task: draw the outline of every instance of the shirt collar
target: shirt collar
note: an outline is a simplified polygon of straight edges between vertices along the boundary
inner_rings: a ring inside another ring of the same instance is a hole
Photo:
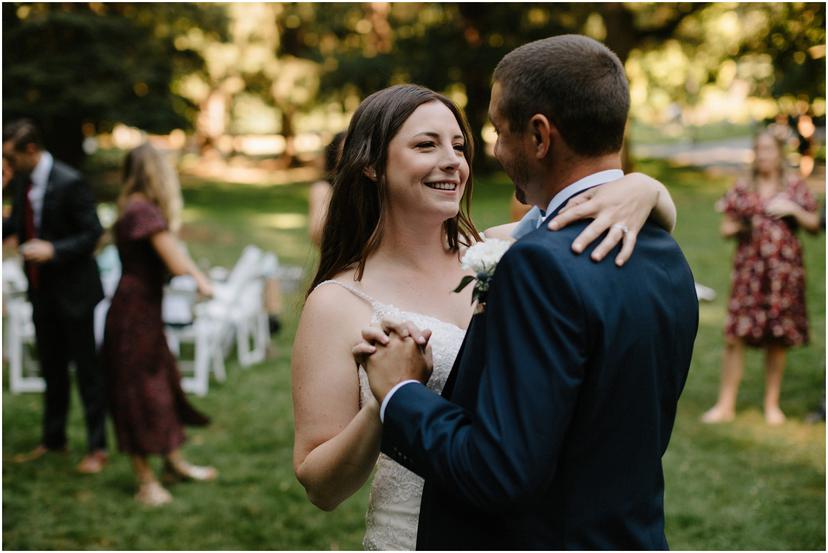
[[[566,201],[576,194],[585,190],[601,184],[622,178],[624,174],[623,170],[619,169],[610,169],[591,174],[573,183],[568,185],[557,193],[552,199],[544,212],[541,212],[542,217],[541,222],[548,214],[552,213]]]
[[[32,171],[30,177],[33,187],[38,188],[45,188],[48,181],[48,178],[53,166],[53,156],[47,151],[43,151],[39,160],[35,167]]]

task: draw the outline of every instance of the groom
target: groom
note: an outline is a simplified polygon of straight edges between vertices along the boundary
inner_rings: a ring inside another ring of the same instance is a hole
[[[678,246],[667,233],[648,222],[640,232],[635,253],[623,269],[571,253],[570,244],[587,223],[550,233],[539,219],[537,227],[517,241],[502,258],[491,281],[484,312],[475,316],[441,398],[419,383],[427,380],[430,369],[426,355],[401,324],[383,323],[392,338],[365,361],[371,387],[380,404],[383,423],[382,451],[425,478],[418,533],[418,549],[665,549],[662,456],[666,450],[689,365],[698,322],[698,310],[692,274]],[[498,135],[494,153],[514,183],[518,198],[543,210],[548,220],[575,194],[621,176],[620,154],[629,103],[627,82],[619,59],[603,45],[584,36],[564,35],[529,43],[506,55],[495,70],[489,115]]]

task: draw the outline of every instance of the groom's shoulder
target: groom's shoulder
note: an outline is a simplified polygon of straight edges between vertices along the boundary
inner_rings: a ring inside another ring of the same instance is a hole
[[[567,263],[567,259],[573,256],[570,245],[578,233],[571,234],[568,228],[553,232],[543,227],[524,236],[515,242],[506,253],[502,261],[510,264],[525,265],[531,269],[558,267],[564,270],[562,263]]]
[[[544,257],[544,254],[550,256],[553,261],[560,261],[565,258],[576,257],[571,246],[575,239],[584,229],[590,221],[577,221],[559,230],[553,231],[547,229],[545,224],[516,241],[511,250],[534,252],[538,256]]]

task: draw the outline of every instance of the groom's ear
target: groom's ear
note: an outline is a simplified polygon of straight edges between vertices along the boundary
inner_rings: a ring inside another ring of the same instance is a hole
[[[529,130],[531,134],[535,157],[539,160],[545,159],[551,148],[551,143],[557,130],[553,123],[543,114],[535,114],[530,118],[529,125]]]

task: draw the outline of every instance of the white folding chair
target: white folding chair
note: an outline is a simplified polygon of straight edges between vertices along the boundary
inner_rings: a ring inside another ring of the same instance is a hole
[[[106,318],[113,297],[121,278],[121,264],[119,254],[115,245],[110,244],[103,248],[96,258],[104,294],[104,298],[95,306],[93,317],[94,332],[96,343],[96,347],[100,349],[102,345],[104,337]]]
[[[215,325],[210,321],[199,316],[204,307],[195,304],[197,293],[197,286],[194,279],[188,276],[180,276],[172,279],[165,291],[162,306],[162,313],[167,341],[171,350],[177,358],[182,375],[182,388],[187,392],[202,396],[207,394],[209,387],[209,380],[211,373],[220,381],[224,381],[226,376],[221,348],[217,347],[218,337],[214,329]],[[182,343],[193,343],[193,360],[184,359],[182,352]]]
[[[4,326],[5,344],[5,351],[9,361],[9,389],[11,393],[38,392],[45,390],[45,382],[39,374],[39,366],[31,353],[36,350],[35,331],[32,316],[32,307],[25,295],[28,285],[21,259],[15,257],[3,261],[3,303],[7,319]]]
[[[268,315],[264,301],[265,279],[274,276],[278,270],[278,260],[274,253],[267,253],[260,260],[258,270],[253,279],[242,289],[237,307],[234,313],[234,320],[236,328],[236,341],[237,353],[240,364],[243,368],[265,360],[270,339]]]
[[[32,304],[20,297],[8,300],[6,305],[8,318],[7,335],[8,339],[7,346],[9,361],[9,391],[14,394],[29,392],[41,392],[45,390],[45,382],[39,374],[38,365],[30,352],[35,350],[35,331],[32,316]]]
[[[167,339],[172,351],[179,357],[179,363],[184,372],[191,372],[192,376],[182,377],[182,386],[186,391],[200,395],[205,395],[209,388],[209,378],[212,373],[218,382],[226,379],[224,360],[234,342],[235,330],[234,314],[239,308],[243,289],[257,274],[262,252],[254,246],[247,246],[229,274],[226,282],[214,282],[214,298],[192,307],[193,316],[192,324],[175,324],[166,326]],[[193,361],[181,360],[181,346],[185,343],[193,343]],[[172,296],[175,292],[171,287],[166,292]],[[183,292],[179,290],[178,294],[194,292]]]

